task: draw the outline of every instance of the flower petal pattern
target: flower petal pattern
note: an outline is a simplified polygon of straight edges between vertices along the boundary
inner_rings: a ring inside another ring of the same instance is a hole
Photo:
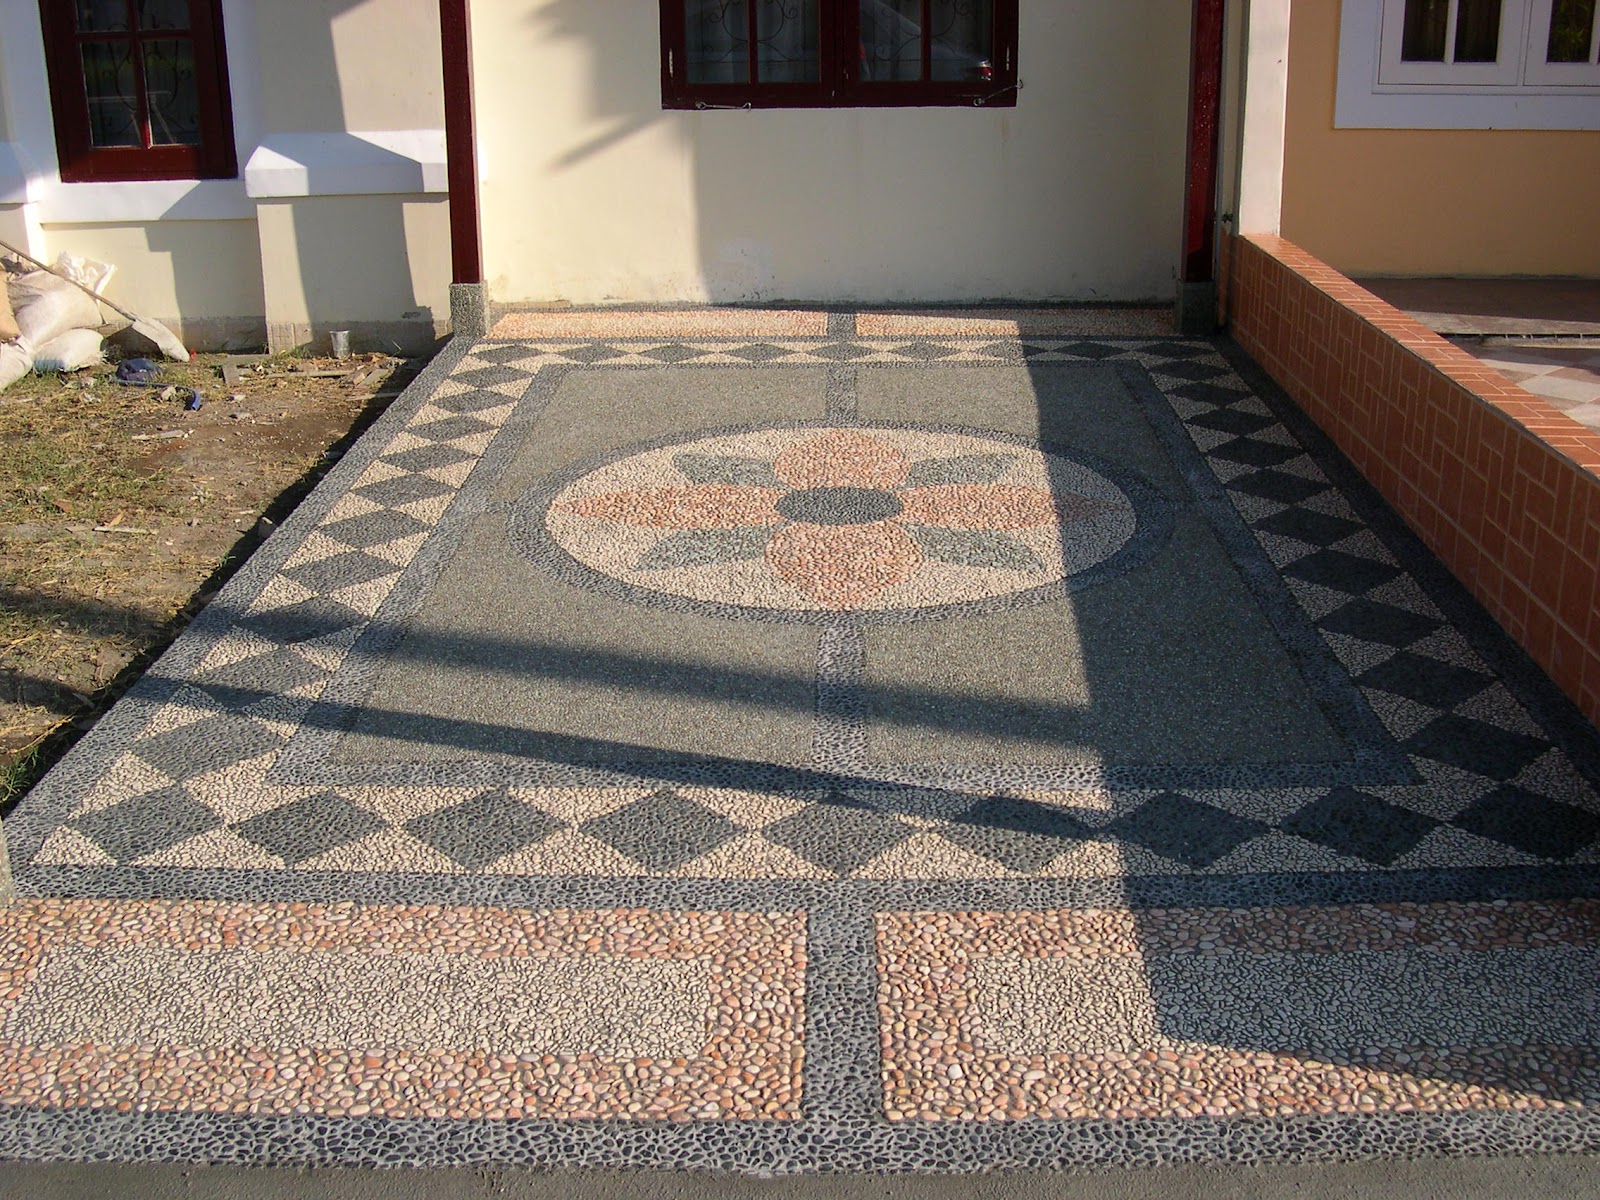
[[[868,434],[853,430],[842,429],[827,431],[780,453],[774,464],[775,474],[780,481],[796,489],[825,488],[894,488],[906,480],[910,467],[909,460],[903,452]]]
[[[888,521],[864,525],[830,526],[795,524],[776,529],[767,545],[766,558],[775,573],[825,608],[840,611],[855,608],[888,588],[907,581],[923,560],[917,541],[899,525]]]
[[[782,493],[776,489],[717,484],[677,488],[650,488],[602,493],[559,503],[558,510],[635,526],[675,529],[717,529],[777,525],[782,519],[775,506]]]

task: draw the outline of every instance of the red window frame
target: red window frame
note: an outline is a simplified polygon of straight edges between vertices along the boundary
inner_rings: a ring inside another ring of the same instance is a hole
[[[60,175],[64,182],[174,180],[236,177],[237,172],[220,0],[188,0],[189,31],[140,31],[135,0],[128,0],[129,31],[80,33],[77,26],[77,6],[69,0],[40,0],[41,20]],[[201,139],[199,145],[153,145],[145,91],[142,42],[188,37],[193,46]],[[142,147],[94,147],[80,45],[89,41],[132,42]]]
[[[661,81],[663,109],[884,107],[945,106],[1016,107],[1017,88],[1018,0],[993,0],[993,43],[992,77],[979,81],[931,81],[932,40],[922,38],[923,81],[872,82],[859,78],[859,49],[861,37],[860,0],[820,0],[819,80],[814,83],[690,83],[688,79],[686,0],[661,0]],[[754,37],[750,41],[750,75],[758,80]],[[922,28],[929,28],[931,0],[923,0]]]

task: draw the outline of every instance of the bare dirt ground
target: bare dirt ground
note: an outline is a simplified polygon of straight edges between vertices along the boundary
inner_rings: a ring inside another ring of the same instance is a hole
[[[203,355],[188,364],[162,363],[160,387],[119,386],[112,365],[67,375],[31,375],[0,394],[0,814],[4,813],[170,642],[271,529],[304,495],[427,361],[366,354],[342,361],[284,356],[243,363],[223,355]],[[191,386],[204,393],[200,411],[186,410]],[[221,376],[226,361],[240,373],[232,384]]]

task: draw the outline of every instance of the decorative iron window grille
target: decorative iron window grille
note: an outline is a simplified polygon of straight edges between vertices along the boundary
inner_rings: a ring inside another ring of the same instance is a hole
[[[1015,106],[1017,90],[1017,0],[662,0],[662,89],[665,108],[867,107],[882,106]]]
[[[68,182],[230,178],[237,174],[222,27],[221,0],[39,0],[61,179]]]

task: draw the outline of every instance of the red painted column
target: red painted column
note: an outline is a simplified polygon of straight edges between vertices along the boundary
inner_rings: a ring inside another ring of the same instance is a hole
[[[1181,278],[1184,283],[1211,282],[1215,276],[1216,195],[1220,148],[1220,117],[1223,56],[1224,0],[1193,0],[1191,89],[1187,152],[1183,252]]]
[[[452,257],[452,282],[456,284],[482,284],[483,276],[471,52],[469,0],[440,0],[444,106]]]

